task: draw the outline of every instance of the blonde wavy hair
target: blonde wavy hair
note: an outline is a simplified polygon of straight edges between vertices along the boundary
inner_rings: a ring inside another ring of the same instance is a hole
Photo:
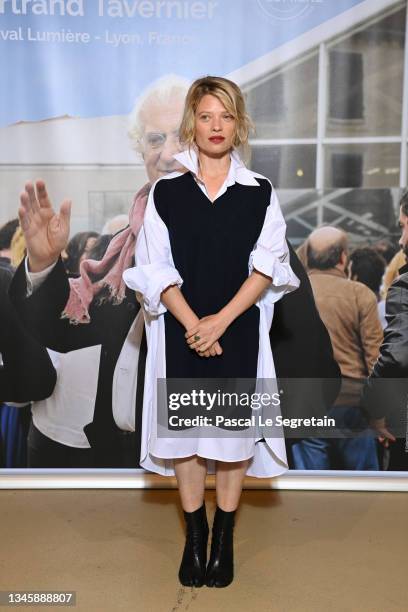
[[[250,155],[250,150],[248,142],[250,132],[254,130],[253,123],[246,110],[245,102],[243,94],[238,86],[232,81],[223,77],[207,76],[193,82],[187,94],[183,116],[180,128],[180,140],[184,147],[191,147],[195,141],[195,113],[201,99],[208,94],[215,96],[223,104],[226,109],[234,118],[236,122],[236,127],[233,142],[233,147],[240,150],[246,160],[248,160]]]

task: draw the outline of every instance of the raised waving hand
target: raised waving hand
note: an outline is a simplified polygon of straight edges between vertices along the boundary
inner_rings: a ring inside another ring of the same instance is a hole
[[[20,195],[20,205],[18,213],[22,229],[25,237],[30,270],[34,272],[40,272],[56,261],[61,253],[66,247],[69,239],[71,203],[69,200],[63,200],[59,212],[55,212],[50,201],[44,181],[38,180],[34,184],[29,182],[25,185],[25,189]]]

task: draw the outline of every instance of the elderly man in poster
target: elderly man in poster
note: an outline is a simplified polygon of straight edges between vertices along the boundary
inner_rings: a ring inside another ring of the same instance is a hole
[[[81,277],[68,281],[59,255],[68,242],[70,218],[70,202],[65,200],[58,215],[54,212],[44,183],[37,180],[36,189],[29,182],[21,198],[20,218],[27,242],[28,261],[18,269],[11,288],[11,297],[25,322],[44,345],[60,353],[64,353],[94,346],[100,346],[99,373],[95,372],[95,399],[93,421],[82,422],[80,407],[73,407],[78,413],[78,429],[83,430],[84,440],[92,450],[92,467],[128,468],[138,466],[139,448],[139,437],[135,432],[142,400],[143,383],[137,386],[137,393],[131,402],[113,402],[113,387],[123,388],[121,377],[126,377],[123,355],[129,350],[140,360],[139,377],[143,382],[145,345],[142,317],[137,317],[139,306],[132,291],[127,291],[122,281],[122,271],[131,264],[136,236],[140,228],[151,184],[161,176],[179,168],[172,156],[180,150],[177,133],[188,83],[177,76],[168,76],[159,80],[141,96],[131,114],[130,134],[134,147],[143,157],[149,181],[137,192],[129,217],[130,226],[116,235],[110,244],[103,260],[99,262],[85,261],[81,268]],[[30,467],[54,467],[46,433],[38,430],[33,423],[30,437],[37,450],[43,448],[45,453],[36,453],[37,458],[42,456],[40,463]],[[63,446],[66,440],[59,436],[53,440]],[[53,423],[61,432],[64,423]]]

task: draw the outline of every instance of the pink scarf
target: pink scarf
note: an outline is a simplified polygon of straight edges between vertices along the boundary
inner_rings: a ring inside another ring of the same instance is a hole
[[[143,222],[144,214],[150,189],[150,184],[145,184],[136,195],[129,216],[129,227],[120,232],[112,239],[102,260],[98,261],[87,259],[80,263],[80,277],[70,280],[70,293],[68,301],[61,316],[69,319],[71,324],[90,323],[89,307],[95,296],[106,286],[109,290],[109,298],[115,304],[119,304],[124,300],[126,287],[122,277],[124,270],[131,266],[137,237]],[[100,280],[92,282],[88,274],[103,276]]]

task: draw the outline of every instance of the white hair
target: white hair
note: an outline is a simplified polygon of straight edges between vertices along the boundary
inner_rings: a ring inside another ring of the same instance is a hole
[[[184,99],[191,83],[183,77],[174,74],[170,74],[159,78],[147,87],[137,99],[129,116],[128,125],[128,134],[132,142],[132,146],[136,151],[141,152],[141,140],[144,133],[144,127],[142,115],[148,105],[152,103],[162,106],[168,106],[173,99],[178,97]]]
[[[115,235],[118,231],[123,229],[129,225],[129,216],[126,214],[120,214],[108,220],[103,227],[101,233],[102,235],[108,234]]]

